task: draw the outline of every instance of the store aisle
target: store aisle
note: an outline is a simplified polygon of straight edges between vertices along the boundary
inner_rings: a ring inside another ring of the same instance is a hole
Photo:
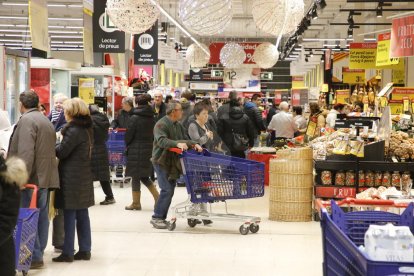
[[[131,192],[129,184],[126,188],[113,187],[117,203],[110,206],[94,206],[90,210],[93,244],[92,258],[91,262],[77,261],[70,264],[52,263],[50,258],[57,256],[50,245],[45,251],[45,269],[29,272],[33,276],[74,276],[79,275],[92,276],[117,275],[152,276],[196,276],[207,275],[211,276],[232,275],[298,275],[317,276],[322,275],[322,255],[319,223],[283,223],[268,221],[267,216],[268,197],[256,199],[229,202],[229,211],[237,214],[258,215],[263,218],[259,234],[240,235],[238,231],[239,224],[218,222],[209,227],[199,226],[193,229],[189,228],[184,220],[177,220],[177,227],[174,232],[153,229],[150,223],[152,199],[148,191],[143,190],[143,211],[125,211],[124,206],[130,202]],[[186,200],[186,188],[177,188],[173,203]],[[99,186],[95,191],[97,202],[104,198]]]

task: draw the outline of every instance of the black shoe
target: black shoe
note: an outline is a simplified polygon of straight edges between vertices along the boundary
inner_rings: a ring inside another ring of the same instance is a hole
[[[73,256],[69,256],[64,254],[61,254],[61,255],[57,257],[52,259],[53,262],[73,262],[74,258]]]
[[[32,261],[31,264],[30,269],[39,269],[43,267],[44,266],[44,262],[42,261]]]
[[[210,220],[202,220],[202,221],[204,225],[208,225],[214,223]]]
[[[176,185],[178,187],[185,187],[186,186],[185,182],[177,182]]]
[[[116,203],[115,199],[114,198],[110,199],[106,198],[104,201],[100,202],[100,205],[108,205]]]
[[[88,251],[81,251],[77,252],[74,256],[74,260],[82,260],[89,261],[91,258],[91,253]]]

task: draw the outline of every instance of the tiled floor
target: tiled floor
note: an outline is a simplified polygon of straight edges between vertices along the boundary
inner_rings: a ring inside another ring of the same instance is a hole
[[[212,276],[231,275],[291,275],[322,276],[322,257],[320,227],[318,223],[281,223],[268,220],[268,190],[263,198],[247,200],[229,201],[229,211],[237,214],[256,215],[263,217],[258,234],[240,235],[238,231],[240,223],[216,222],[211,226],[198,226],[193,229],[188,227],[186,221],[178,219],[176,231],[155,230],[149,223],[153,201],[148,191],[144,189],[142,199],[143,211],[125,211],[124,206],[130,202],[131,192],[129,185],[124,188],[114,187],[117,203],[110,206],[95,206],[90,209],[92,228],[93,248],[91,261],[76,261],[70,264],[52,263],[51,258],[57,255],[50,246],[46,249],[45,258],[46,263],[44,269],[29,271],[32,276],[88,276],[119,275],[190,276],[208,275]],[[187,196],[185,188],[178,188],[172,204],[185,200]],[[95,191],[97,202],[104,198],[99,186]],[[220,207],[215,211],[221,211]]]

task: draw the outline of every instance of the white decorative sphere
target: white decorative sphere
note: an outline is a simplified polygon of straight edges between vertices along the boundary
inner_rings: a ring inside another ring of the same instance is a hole
[[[305,8],[303,0],[254,0],[253,5],[252,12],[254,21],[257,27],[265,32],[276,36],[280,34],[284,35],[285,34],[295,31],[297,27],[303,18],[304,14]],[[286,18],[286,25],[285,22],[285,16]]]
[[[279,58],[279,54],[278,50],[276,46],[268,42],[265,42],[258,46],[255,51],[253,57],[256,64],[261,68],[265,69],[272,68],[277,62]]]
[[[159,17],[160,12],[156,6],[152,4],[149,0],[107,0],[107,12],[111,20],[116,27],[120,30],[128,33],[135,34],[143,33],[152,27]]]
[[[244,62],[246,58],[246,54],[243,47],[237,43],[231,42],[226,44],[225,44],[220,53],[220,61],[223,66],[229,68],[237,68],[241,66]]]
[[[179,5],[179,16],[184,26],[191,32],[203,36],[212,36],[223,32],[230,23],[232,18],[232,0],[180,0]]]
[[[204,44],[200,44],[201,46],[196,45],[198,44],[191,44],[188,48],[186,52],[186,59],[188,63],[189,63],[191,67],[195,67],[199,68],[200,67],[204,67],[209,62],[210,58],[210,51],[206,45]],[[207,53],[201,48],[202,46],[208,53]]]

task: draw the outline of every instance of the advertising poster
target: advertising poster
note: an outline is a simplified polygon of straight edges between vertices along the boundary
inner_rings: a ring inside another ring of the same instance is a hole
[[[401,101],[405,98],[410,98],[408,99],[413,100],[414,98],[414,88],[404,87],[394,87],[391,93],[391,99],[394,100],[401,100]]]
[[[391,33],[385,33],[383,34],[379,34],[378,39],[377,51],[376,66],[384,66],[395,65],[399,63],[399,58],[391,58],[390,56],[391,42]]]
[[[350,43],[350,54],[349,69],[374,69],[376,66],[377,43]]]
[[[47,0],[29,0],[29,21],[31,36],[32,44],[32,48],[34,48],[45,52],[49,51],[48,25],[48,15]]]
[[[279,104],[284,101],[286,102],[290,102],[289,101],[290,94],[288,89],[276,89],[274,93],[274,100],[276,104]]]
[[[39,99],[40,103],[45,105],[48,112],[49,110],[50,112],[50,98],[51,94],[50,87],[50,69],[32,68],[30,70],[30,89],[32,89],[36,92],[39,97]]]
[[[336,93],[336,103],[346,104],[350,102],[349,100],[350,96],[350,91],[348,90],[337,90]]]
[[[297,88],[304,87],[305,85],[305,81],[304,76],[292,76],[292,88]]]
[[[291,100],[291,105],[294,106],[298,106],[300,105],[301,95],[300,89],[292,89],[291,92],[292,95]]]
[[[331,49],[327,49],[325,52],[325,70],[330,70],[332,66],[332,61],[331,57],[332,51]]]
[[[145,65],[157,65],[158,63],[158,20],[152,28],[141,34],[134,35],[134,64]]]
[[[210,59],[209,63],[212,64],[220,64],[220,52],[223,47],[224,47],[225,43],[223,42],[216,42],[209,45],[210,53]],[[246,59],[243,64],[256,64],[253,59],[253,55],[256,49],[261,43],[241,42],[243,43],[239,43],[244,49],[246,53]]]
[[[94,1],[93,26],[93,52],[118,53],[125,53],[125,33],[117,29],[115,25],[113,25],[105,11],[106,5],[107,0],[102,0],[98,1]]]
[[[240,68],[236,69],[224,69],[224,76],[223,80],[224,84],[224,92],[229,92],[233,91],[242,92],[260,92],[261,90],[260,76],[261,70],[260,68]]]
[[[343,72],[343,67],[349,67],[349,52],[339,52],[333,54],[333,63],[332,78],[332,82],[336,83],[338,82],[342,82]]]
[[[363,69],[350,69],[346,67],[343,67],[342,70],[342,77],[343,83],[354,84],[364,84],[365,82],[365,70]]]
[[[88,104],[93,104],[95,95],[94,84],[95,79],[93,78],[80,78],[79,81],[79,98],[80,98]]]
[[[392,23],[391,36],[391,52],[390,56],[394,58],[403,57],[414,56],[414,15],[406,17],[393,19]]]

